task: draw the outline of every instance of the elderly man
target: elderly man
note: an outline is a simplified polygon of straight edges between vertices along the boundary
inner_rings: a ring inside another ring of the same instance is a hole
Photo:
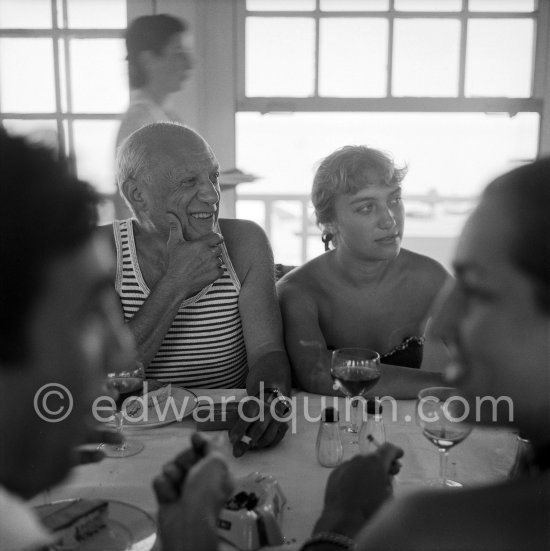
[[[116,222],[100,230],[110,238],[118,258],[115,288],[120,298],[124,317],[136,340],[139,360],[146,365],[146,376],[167,382],[180,383],[188,387],[231,388],[246,387],[249,395],[257,395],[264,384],[263,408],[275,399],[280,404],[290,389],[290,369],[283,342],[282,324],[274,286],[272,253],[264,232],[251,221],[218,219],[218,207],[220,195],[218,162],[206,141],[190,128],[174,123],[154,123],[133,133],[120,147],[117,160],[117,182],[121,193],[134,213],[134,218]],[[275,443],[283,437],[287,425],[273,420],[267,407],[266,418],[249,424],[241,418],[231,432],[235,455],[240,455],[250,446],[262,447]],[[249,419],[259,413],[260,406],[249,406],[246,412]]]
[[[61,481],[76,462],[75,447],[92,440],[105,442],[111,439],[108,432],[85,429],[92,418],[92,403],[101,392],[103,377],[108,370],[123,369],[133,357],[131,336],[117,313],[118,301],[112,287],[113,258],[107,242],[94,234],[96,219],[96,196],[90,187],[75,178],[44,149],[27,145],[23,140],[11,138],[0,132],[0,230],[1,288],[6,291],[0,311],[0,471],[0,548],[4,551],[42,551],[54,540],[24,501]],[[162,477],[155,481],[155,490],[159,503],[159,533],[164,550],[199,549],[198,543],[183,539],[184,513],[192,511],[193,533],[200,543],[202,535],[216,521],[203,512],[202,503],[223,503],[231,488],[226,469],[212,453],[196,467],[195,462],[207,454],[208,444],[194,436],[194,449],[176,456],[177,476],[170,477],[171,483],[188,490],[187,496],[176,496]],[[171,473],[168,466],[162,476]]]

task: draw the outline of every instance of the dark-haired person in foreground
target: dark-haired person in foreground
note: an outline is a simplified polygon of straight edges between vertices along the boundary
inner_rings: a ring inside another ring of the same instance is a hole
[[[510,397],[513,402],[513,423],[532,444],[532,454],[522,473],[514,480],[460,490],[441,490],[417,493],[393,502],[387,501],[393,461],[403,452],[390,445],[384,445],[375,454],[359,455],[335,469],[328,480],[323,513],[315,525],[312,538],[301,547],[305,551],[333,551],[356,548],[362,551],[459,551],[474,550],[515,551],[519,550],[546,551],[550,548],[550,241],[550,158],[521,167],[498,178],[486,189],[479,204],[464,228],[454,260],[456,279],[441,299],[434,321],[434,331],[451,345],[452,361],[446,373],[447,381],[461,389],[472,404],[471,414],[475,414],[475,397]],[[507,407],[494,420],[490,405],[481,409],[481,423],[509,425]]]
[[[0,285],[3,293],[0,323],[0,548],[4,551],[42,551],[53,541],[24,501],[60,482],[77,462],[75,448],[90,441],[106,442],[111,432],[90,430],[93,400],[102,393],[102,380],[107,371],[124,367],[133,357],[132,340],[117,311],[117,298],[112,287],[114,260],[107,244],[95,234],[97,196],[89,186],[71,176],[64,166],[54,161],[51,152],[0,132]],[[160,480],[154,487],[160,503],[159,524],[164,550],[194,549],[193,538],[181,540],[183,513],[190,508],[200,516],[193,533],[199,538],[208,524],[208,515],[203,513],[202,503],[223,503],[231,487],[225,466],[212,453],[192,470],[198,454],[206,455],[206,444],[194,437],[195,448],[175,458],[182,487],[189,489],[187,499],[175,500]],[[46,408],[54,412],[68,402],[53,396],[45,397],[46,390],[57,392],[63,387],[72,395],[73,409],[63,421],[49,422]],[[200,485],[196,483],[196,474],[200,474]]]

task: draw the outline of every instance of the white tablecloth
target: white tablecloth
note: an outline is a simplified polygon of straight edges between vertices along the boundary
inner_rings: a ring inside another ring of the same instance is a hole
[[[299,544],[308,537],[321,509],[325,485],[331,469],[321,467],[316,461],[315,450],[318,421],[307,421],[305,413],[311,418],[318,418],[322,407],[322,397],[299,392],[295,396],[297,407],[293,429],[276,448],[250,452],[236,460],[232,455],[226,432],[204,433],[210,437],[217,437],[235,476],[241,476],[257,471],[273,475],[278,481],[288,500],[288,508],[285,512],[283,531],[287,542]],[[189,438],[195,428],[194,419],[188,418],[181,422],[146,430],[127,432],[128,437],[140,439],[145,444],[145,449],[136,456],[119,459],[105,459],[101,463],[77,467],[65,484],[35,498],[34,504],[75,497],[114,499],[131,503],[154,515],[157,508],[150,482],[165,463],[189,444]],[[449,452],[448,476],[467,485],[490,482],[505,477],[513,461],[515,450],[515,436],[507,430],[476,427],[467,439]],[[423,480],[438,476],[438,453],[435,447],[424,438],[416,425],[414,415],[414,401],[398,401],[395,414],[387,404],[384,408],[384,422],[388,440],[404,448],[405,456],[402,461],[402,470],[396,480],[395,491],[397,495],[422,487]],[[243,390],[206,390],[196,389],[195,395],[209,396],[216,400],[228,395],[243,396]],[[358,450],[343,432],[345,443],[345,457],[349,457]],[[327,406],[332,404],[332,398],[325,398]]]

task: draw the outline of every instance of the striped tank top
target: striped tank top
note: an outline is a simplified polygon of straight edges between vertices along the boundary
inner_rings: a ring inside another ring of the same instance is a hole
[[[245,344],[238,304],[240,284],[230,260],[225,244],[221,243],[224,275],[195,295],[182,302],[169,330],[155,356],[146,370],[146,377],[166,382],[180,383],[187,387],[220,388],[244,388],[248,369]],[[141,307],[149,295],[150,291],[142,276],[137,257],[134,238],[132,220],[117,220],[113,224],[117,255],[117,270],[115,288],[121,300],[126,322],[130,320]]]

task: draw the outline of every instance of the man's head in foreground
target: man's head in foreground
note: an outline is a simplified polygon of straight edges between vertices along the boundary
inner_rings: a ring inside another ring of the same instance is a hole
[[[111,315],[116,304],[112,284],[112,259],[108,247],[94,237],[97,197],[91,188],[71,175],[63,164],[55,161],[50,151],[0,133],[0,251],[2,268],[0,275],[3,303],[0,313],[0,436],[3,443],[0,459],[0,485],[24,497],[28,497],[61,480],[72,467],[73,448],[86,440],[86,422],[91,420],[92,402],[100,394],[103,374],[107,368],[128,361],[130,340],[119,318]]]

